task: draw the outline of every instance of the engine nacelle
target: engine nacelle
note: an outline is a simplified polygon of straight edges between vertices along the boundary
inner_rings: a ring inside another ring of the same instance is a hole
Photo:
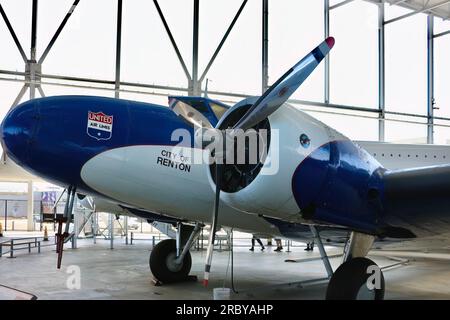
[[[300,209],[294,197],[293,188],[293,178],[295,171],[304,159],[321,146],[333,140],[348,139],[327,126],[291,105],[286,104],[259,125],[255,130],[268,129],[267,145],[267,156],[257,165],[240,165],[228,164],[224,165],[223,182],[221,188],[221,200],[236,209],[251,213],[264,215],[291,221],[301,221]],[[254,98],[250,98],[240,102],[227,112],[221,120],[222,129],[235,123],[254,102]],[[210,165],[209,176],[211,184],[215,189],[214,165]]]

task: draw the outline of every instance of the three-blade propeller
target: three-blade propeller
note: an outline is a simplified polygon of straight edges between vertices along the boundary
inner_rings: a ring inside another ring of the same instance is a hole
[[[246,131],[265,119],[283,105],[298,88],[309,76],[330,51],[334,45],[335,41],[333,37],[329,37],[291,68],[268,89],[249,109],[237,123],[233,126],[233,130],[241,129]],[[204,285],[207,286],[208,284],[215,238],[215,234],[217,229],[220,197],[222,170],[224,159],[218,159],[219,155],[223,157],[224,154],[221,149],[220,152],[215,152],[216,163],[215,172],[215,183],[216,181],[214,208],[212,218],[212,224],[210,232],[206,260],[204,280]],[[222,135],[225,139],[228,133],[223,132]]]

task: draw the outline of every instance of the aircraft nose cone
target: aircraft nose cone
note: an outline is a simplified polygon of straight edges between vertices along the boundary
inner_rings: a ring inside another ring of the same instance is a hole
[[[26,161],[29,155],[28,151],[31,144],[35,126],[38,118],[38,111],[36,101],[28,101],[12,109],[5,117],[1,126],[1,137],[2,145],[7,154],[16,162],[20,164]]]

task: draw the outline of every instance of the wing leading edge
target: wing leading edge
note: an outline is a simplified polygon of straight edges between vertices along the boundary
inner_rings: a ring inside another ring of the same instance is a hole
[[[357,141],[356,143],[371,154],[387,171],[382,172],[383,186],[382,198],[383,208],[383,220],[387,226],[398,226],[399,228],[389,227],[386,233],[401,238],[408,238],[408,231],[418,237],[450,232],[450,145],[403,144],[379,142]]]

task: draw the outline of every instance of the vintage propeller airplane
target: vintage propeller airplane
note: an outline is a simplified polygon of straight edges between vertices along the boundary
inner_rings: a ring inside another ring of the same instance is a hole
[[[289,70],[260,97],[246,99],[231,107],[205,97],[170,97],[168,107],[132,101],[90,96],[57,96],[31,100],[11,110],[2,123],[2,144],[9,158],[33,174],[67,189],[68,197],[64,220],[60,221],[58,249],[60,266],[63,245],[69,226],[74,197],[88,195],[96,198],[110,209],[156,221],[168,222],[177,226],[177,238],[160,242],[151,252],[150,267],[154,278],[166,283],[185,280],[191,270],[191,258],[189,251],[204,224],[212,224],[205,268],[205,285],[209,278],[215,232],[220,225],[257,234],[296,239],[316,238],[324,261],[328,261],[319,234],[330,237],[350,234],[342,263],[335,272],[326,264],[331,276],[326,295],[328,299],[384,298],[384,279],[379,286],[368,286],[369,268],[377,265],[366,256],[376,238],[408,239],[450,230],[450,166],[446,164],[447,148],[437,157],[421,162],[415,155],[426,153],[426,147],[412,147],[406,151],[418,168],[389,170],[383,167],[375,157],[385,153],[398,153],[401,147],[384,144],[366,144],[376,151],[371,154],[341,134],[286,102],[334,46],[334,38],[329,37]],[[258,160],[251,164],[247,139],[243,146],[237,143],[238,132],[251,130],[259,134],[265,132],[265,136],[258,145]],[[213,137],[212,142],[227,141],[226,147],[212,148],[202,142],[204,137]],[[245,153],[245,161],[240,163],[228,160],[233,151]],[[191,160],[199,153],[211,161],[196,163]],[[62,223],[66,223],[66,231],[62,232]],[[420,167],[423,163],[435,166]]]

